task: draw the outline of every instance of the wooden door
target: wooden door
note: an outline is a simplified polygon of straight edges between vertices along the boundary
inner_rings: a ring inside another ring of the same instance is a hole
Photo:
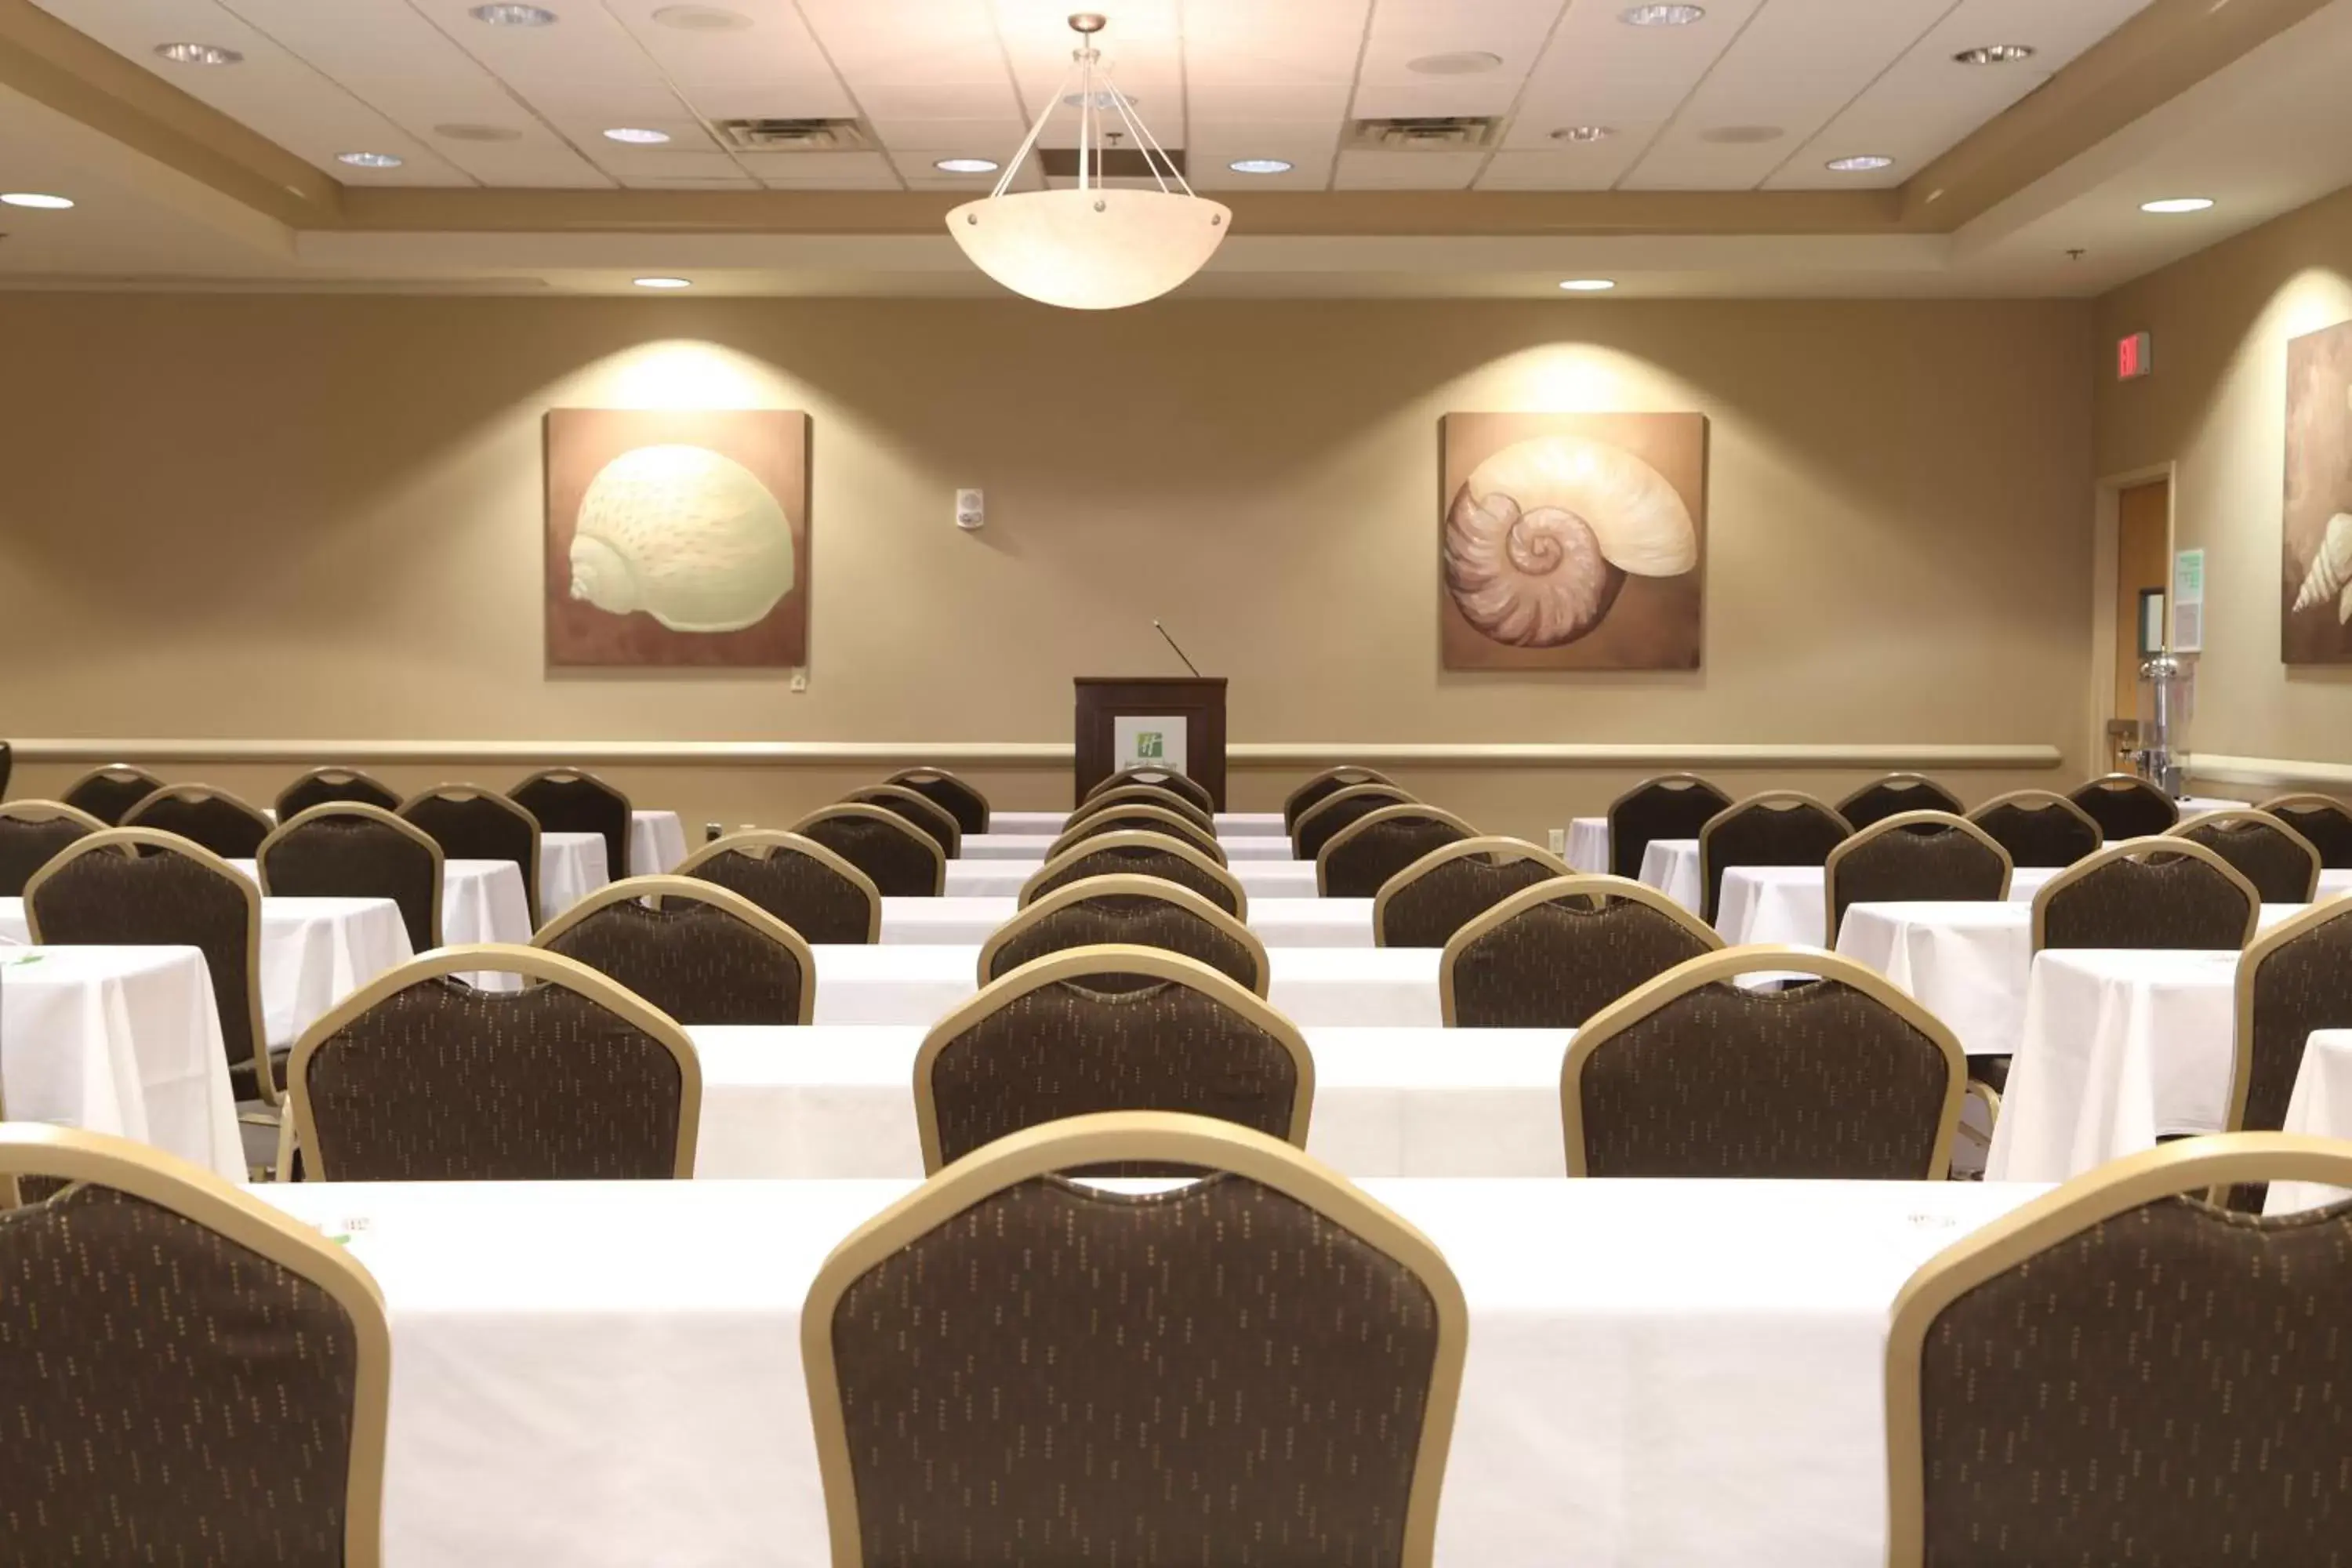
[[[2136,720],[2138,710],[2137,671],[2141,659],[2138,648],[2141,594],[2147,590],[2169,591],[2169,481],[2158,480],[2122,490],[2118,498],[2115,630],[2116,645],[2116,689],[2111,719]]]

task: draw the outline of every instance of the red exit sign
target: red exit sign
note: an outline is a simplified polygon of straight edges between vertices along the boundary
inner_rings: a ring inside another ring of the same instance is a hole
[[[2130,380],[2147,376],[2152,373],[2152,343],[2149,332],[2142,331],[2119,339],[2116,347],[2116,372],[2118,380]]]

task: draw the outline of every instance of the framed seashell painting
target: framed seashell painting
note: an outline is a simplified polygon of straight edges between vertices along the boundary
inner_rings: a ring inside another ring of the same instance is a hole
[[[796,668],[807,663],[810,582],[808,513],[810,424],[806,414],[793,411],[556,409],[546,416],[545,627],[547,661],[552,666]]]
[[[1699,414],[1449,414],[1441,423],[1440,610],[1443,665],[1460,669],[1696,669],[1701,662],[1707,423]]]
[[[2281,594],[2283,660],[2289,664],[2352,664],[2352,321],[2289,341],[2287,347],[2287,399]]]

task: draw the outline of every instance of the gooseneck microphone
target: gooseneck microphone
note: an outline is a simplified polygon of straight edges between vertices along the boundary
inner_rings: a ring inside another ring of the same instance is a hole
[[[1181,647],[1160,621],[1156,617],[1152,622],[1153,626],[1184,663],[1193,677],[1199,678],[1201,673]]]

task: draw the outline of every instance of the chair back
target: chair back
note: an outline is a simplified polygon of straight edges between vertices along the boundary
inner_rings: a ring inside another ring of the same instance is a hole
[[[13,744],[0,740],[0,796],[5,796],[13,771]]]
[[[2071,866],[2099,850],[2105,838],[2097,821],[2064,795],[2045,790],[2025,789],[1997,795],[1968,814],[1968,819],[1985,831],[2010,854],[2014,867],[2049,868]]]
[[[107,825],[87,813],[60,802],[26,799],[0,803],[0,898],[20,898],[30,877],[65,847],[89,834],[104,831]]]
[[[1283,811],[1285,834],[1294,834],[1298,817],[1323,799],[1341,789],[1365,784],[1375,784],[1394,786],[1394,780],[1375,769],[1349,764],[1344,764],[1318,773],[1291,791],[1285,800]]]
[[[2352,899],[2338,899],[2315,906],[2259,934],[2246,948],[2235,973],[2235,1044],[2228,1131],[2274,1131],[2282,1129],[2310,1036],[2315,1030],[2352,1028]]]
[[[536,933],[532,945],[576,961],[615,982],[682,1026],[806,1026],[812,1018],[817,980],[810,947],[793,929],[739,893],[700,878],[650,874],[613,882],[593,892]]]
[[[1023,908],[1069,883],[1104,875],[1142,875],[1160,878],[1191,889],[1235,919],[1246,921],[1247,900],[1241,881],[1223,865],[1188,842],[1159,832],[1121,830],[1083,839],[1045,862],[1024,886],[1019,899]]]
[[[2265,903],[2301,904],[2312,901],[2322,868],[2320,853],[2306,838],[2274,815],[2257,809],[2232,809],[2206,814],[2177,825],[2167,833],[2210,847],[2245,876]]]
[[[2352,1469],[2352,1425],[2345,1421],[2342,1303],[2352,1295],[2352,1204],[2270,1217],[2231,1213],[2202,1201],[2207,1190],[2283,1180],[2352,1188],[2352,1144],[2275,1134],[2241,1133],[2179,1141],[2103,1165],[1969,1233],[1919,1268],[1895,1301],[1886,1349],[1889,1563],[2115,1563],[2123,1562],[2324,1563],[2343,1554],[2342,1478]]]
[[[1931,811],[1952,816],[1962,816],[1965,808],[1957,795],[1937,781],[1916,772],[1893,772],[1864,784],[1837,802],[1836,811],[1857,831],[1894,816]]]
[[[379,1568],[391,1352],[385,1303],[368,1270],[319,1232],[187,1162],[127,1140],[37,1123],[0,1124],[0,1345],[5,1346],[9,1502],[5,1556],[15,1563],[314,1563]],[[5,1190],[24,1181],[53,1194],[22,1207],[7,1207]]]
[[[940,768],[920,767],[903,770],[889,776],[885,782],[910,788],[950,812],[962,834],[986,833],[989,829],[990,804],[982,792],[958,775]]]
[[[2242,949],[2257,930],[2261,900],[2256,888],[2216,852],[2189,839],[2164,837],[2114,844],[2056,876],[2038,891],[2032,905],[2032,949],[2061,948],[2176,949],[2216,951]]]
[[[444,784],[414,795],[397,808],[397,815],[426,833],[441,847],[446,859],[488,859],[514,861],[521,873],[529,918],[534,929],[540,924],[541,824],[529,809],[509,797],[472,784]]]
[[[148,795],[163,787],[163,780],[131,764],[113,763],[90,771],[70,784],[59,797],[62,802],[86,813],[110,826],[121,825],[124,815]]]
[[[605,877],[614,881],[631,875],[632,803],[627,795],[593,773],[574,768],[554,768],[531,774],[508,791],[508,796],[536,818],[541,832],[595,833],[604,840],[606,855]]]
[[[1536,884],[1504,899],[1458,929],[1441,954],[1439,979],[1442,1018],[1446,1026],[1573,1029],[1618,999],[1683,963],[1722,949],[1721,936],[1660,890],[1622,878],[1573,874]]]
[[[2262,803],[2260,808],[2284,822],[2318,850],[2324,869],[2352,869],[2352,810],[2340,800],[2322,794],[2304,793],[2282,795]]]
[[[1477,837],[1475,829],[1460,816],[1431,806],[1414,803],[1388,806],[1365,814],[1330,837],[1316,859],[1318,895],[1337,898],[1375,898],[1389,879],[1435,849]]]
[[[2086,782],[2069,793],[2069,798],[2100,825],[2104,839],[2110,842],[2160,834],[2179,821],[2178,806],[2167,795],[2147,780],[2128,773],[2108,773]]]
[[[1676,773],[1653,777],[1613,800],[1608,811],[1611,874],[1628,879],[1638,879],[1648,844],[1656,839],[1696,839],[1708,821],[1733,804],[1732,797],[1708,781],[1690,773]]]
[[[351,769],[329,766],[306,771],[279,793],[273,804],[278,823],[285,823],[314,806],[326,804],[352,803],[372,805],[386,811],[395,811],[403,798],[388,785],[364,773]]]
[[[1227,864],[1227,856],[1213,831],[1203,831],[1189,817],[1160,805],[1127,801],[1107,806],[1071,822],[1045,852],[1048,860],[1084,840],[1109,833],[1140,831],[1158,833],[1182,841],[1221,865]]]
[[[950,860],[960,858],[962,829],[951,812],[920,793],[902,785],[883,784],[864,786],[845,795],[843,804],[872,805],[896,816],[937,844],[943,857]]]
[[[937,897],[943,891],[946,858],[939,844],[902,817],[880,807],[863,805],[835,805],[813,812],[793,826],[791,832],[826,847],[866,874],[883,897]]]
[[[1124,805],[1148,805],[1165,809],[1191,824],[1201,837],[1213,844],[1218,837],[1213,814],[1194,805],[1187,796],[1159,785],[1129,783],[1108,788],[1092,795],[1065,820],[1065,833],[1107,810]]]
[[[814,944],[865,945],[880,941],[881,893],[872,879],[852,862],[815,840],[776,830],[753,830],[721,837],[689,854],[673,874],[710,882],[740,894]]]
[[[1757,945],[1725,950],[1681,964],[1594,1015],[1576,1035],[1563,1064],[1561,1099],[1570,1175],[1944,1181],[1967,1080],[1967,1060],[1950,1030],[1870,967],[1818,949]],[[1735,984],[1742,975],[1791,972],[1818,978],[1776,992]]]
[[[275,1105],[279,1098],[275,1074],[266,1069],[268,1054],[259,973],[261,892],[257,885],[196,844],[157,830],[119,826],[87,835],[67,846],[27,881],[24,896],[26,924],[34,944],[194,947],[203,954],[219,1017],[224,1054],[232,1068],[252,1064],[261,1100]]]
[[[440,946],[446,859],[438,844],[425,832],[389,810],[356,802],[332,802],[312,806],[280,823],[262,842],[254,858],[264,897],[386,898],[399,907],[413,952],[421,953]]]
[[[1833,946],[1847,909],[1855,902],[1920,901],[1999,901],[2008,898],[2013,868],[2008,851],[1988,834],[1964,818],[1941,810],[1922,810],[1884,817],[1850,836],[1832,851],[1824,866],[1825,934]]]
[[[1428,1568],[1468,1328],[1463,1291],[1433,1244],[1349,1182],[1281,1141],[1220,1120],[1131,1112],[1086,1116],[1015,1134],[952,1166],[852,1234],[821,1268],[802,1314],[802,1342],[834,1563],[927,1561],[946,1542],[967,1563],[1038,1561],[1043,1542],[1149,1542],[1148,1562],[1211,1563],[1344,1562]],[[1144,1164],[1208,1173],[1206,1179],[1143,1197],[1065,1179],[1108,1164]],[[1113,1465],[1088,1441],[1008,1442],[1008,1433],[1066,1431],[1072,1407],[1084,1407],[1088,1432],[1148,1434],[1149,1457]],[[1298,1441],[1257,1441],[1233,1426],[1233,1412],[1297,1413]],[[1022,1303],[1020,1311],[968,1310],[973,1301]],[[985,1475],[985,1486],[941,1484],[941,1477]]]
[[[1718,913],[1724,872],[1733,866],[1825,866],[1829,854],[1850,835],[1851,827],[1832,808],[1811,795],[1792,791],[1773,791],[1752,795],[1720,812],[1700,829],[1699,839],[1703,894],[1702,917],[1712,924]]]
[[[1305,860],[1318,860],[1324,847],[1344,828],[1373,812],[1393,805],[1413,804],[1413,797],[1393,785],[1370,784],[1352,785],[1332,793],[1302,812],[1292,832],[1295,857]]]
[[[1203,812],[1213,815],[1216,808],[1213,799],[1206,787],[1185,773],[1162,766],[1146,764],[1128,767],[1115,772],[1091,787],[1080,802],[1082,805],[1112,789],[1137,784],[1150,785],[1178,795]]]
[[[1380,946],[1443,948],[1465,924],[1512,894],[1543,881],[1575,874],[1562,859],[1523,840],[1489,835],[1448,842],[1427,853],[1389,879],[1375,894],[1373,914],[1374,943]]]
[[[1110,874],[1067,883],[1024,907],[989,938],[979,955],[979,984],[985,986],[1025,963],[1066,949],[1104,945],[1139,946],[1170,951],[1202,963],[1262,997],[1267,994],[1270,966],[1264,944],[1244,924],[1198,893],[1163,878]]]
[[[294,1121],[309,1179],[327,1181],[652,1180],[692,1175],[701,1096],[699,1062],[683,1028],[639,997],[575,960],[535,948],[486,944],[445,948],[403,964],[357,991],[304,1031],[289,1063]],[[459,977],[477,973],[515,973],[532,983],[520,992],[482,992]]]
[[[226,859],[251,859],[275,826],[266,815],[234,795],[198,783],[166,786],[151,792],[127,810],[121,817],[121,826],[145,827],[183,837]]]

